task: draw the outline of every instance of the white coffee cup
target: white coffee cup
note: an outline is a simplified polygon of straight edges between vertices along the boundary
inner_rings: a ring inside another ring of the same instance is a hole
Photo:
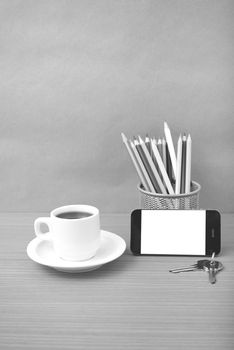
[[[40,217],[35,220],[34,224],[35,234],[42,239],[52,240],[56,254],[65,260],[76,261],[88,260],[94,256],[100,246],[100,225],[99,210],[93,206],[85,205],[69,205],[67,206],[63,206],[55,209],[50,213],[50,217]],[[41,230],[41,224],[45,224],[49,227],[49,231],[44,234]]]

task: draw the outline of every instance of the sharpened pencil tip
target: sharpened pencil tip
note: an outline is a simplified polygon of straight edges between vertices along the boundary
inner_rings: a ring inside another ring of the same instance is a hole
[[[136,139],[138,138],[134,136],[133,141],[134,145],[138,145],[139,143],[138,139]]]
[[[145,141],[148,142],[150,141],[150,138],[148,132],[145,137]]]
[[[122,138],[123,142],[127,141],[127,138],[124,133],[121,133]]]
[[[141,137],[140,136],[139,134],[138,137],[141,143],[142,142],[143,144],[143,141]]]

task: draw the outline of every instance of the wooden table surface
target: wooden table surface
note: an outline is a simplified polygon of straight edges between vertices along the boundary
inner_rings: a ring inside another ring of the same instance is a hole
[[[99,350],[158,349],[162,350],[177,349],[185,350],[201,349],[234,350],[234,282],[234,214],[222,214],[222,252],[219,258],[226,268],[217,275],[217,282],[214,286],[208,283],[208,275],[204,272],[192,272],[175,275],[168,272],[171,267],[186,266],[194,262],[194,257],[136,257],[129,252],[129,233],[130,227],[128,215],[101,215],[102,228],[118,234],[127,241],[127,250],[123,256],[95,271],[81,274],[67,274],[37,264],[29,259],[26,254],[26,245],[34,237],[33,222],[35,218],[46,213],[2,213],[0,217],[0,255],[1,263],[0,286],[0,349],[51,349],[95,349]]]

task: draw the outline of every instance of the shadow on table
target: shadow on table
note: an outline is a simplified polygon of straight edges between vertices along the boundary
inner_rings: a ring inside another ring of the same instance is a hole
[[[60,278],[71,279],[79,278],[80,279],[85,279],[100,278],[113,276],[113,274],[117,275],[122,274],[124,270],[130,270],[133,263],[134,265],[134,261],[135,260],[131,259],[132,255],[128,249],[127,249],[124,254],[119,258],[113,261],[103,265],[99,268],[95,270],[84,272],[69,272],[59,271],[47,266],[40,265],[39,268],[45,270],[46,273],[56,276]]]

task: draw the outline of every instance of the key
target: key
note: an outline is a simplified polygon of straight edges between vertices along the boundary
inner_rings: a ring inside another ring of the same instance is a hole
[[[210,262],[210,260],[204,259],[202,260],[198,260],[197,263],[194,264],[188,267],[180,268],[169,270],[169,272],[176,273],[185,272],[201,270],[204,270],[204,266],[205,264]]]
[[[209,281],[211,284],[215,284],[216,282],[216,276],[217,272],[222,270],[223,268],[223,266],[221,262],[213,260],[211,260],[204,264],[204,271],[207,271],[209,274]]]

